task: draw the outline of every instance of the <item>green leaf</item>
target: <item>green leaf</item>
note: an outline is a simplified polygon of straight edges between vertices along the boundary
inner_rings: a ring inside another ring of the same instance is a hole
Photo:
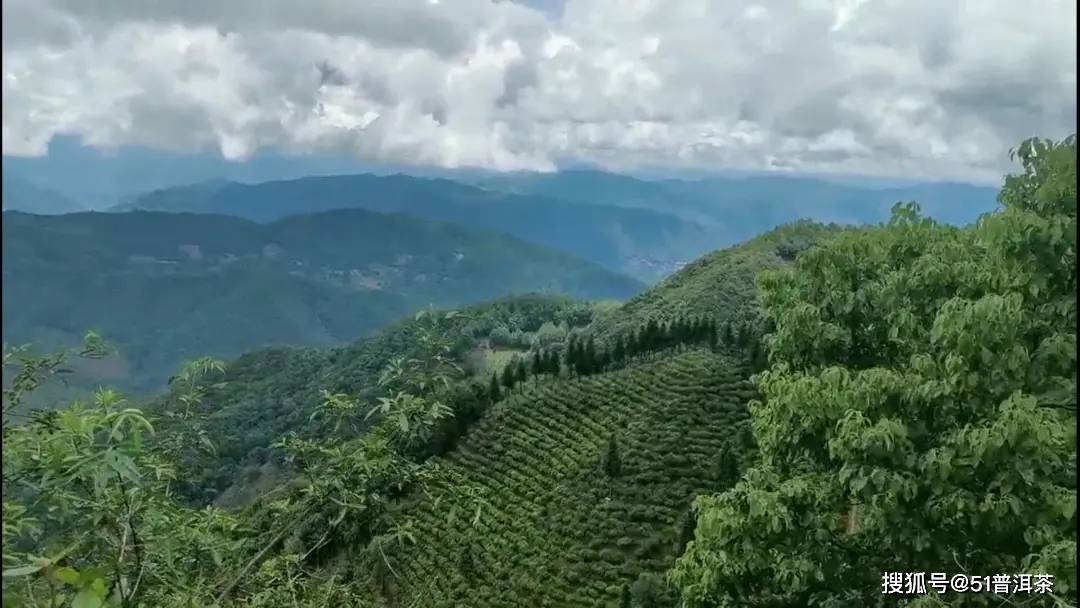
[[[3,570],[2,577],[5,578],[13,578],[33,574],[41,570],[45,564],[34,564]]]
[[[100,608],[103,604],[103,599],[92,588],[84,588],[76,594],[72,601],[71,608]]]
[[[66,584],[71,585],[77,584],[80,578],[79,572],[70,567],[62,567],[53,572],[53,576],[58,580]]]

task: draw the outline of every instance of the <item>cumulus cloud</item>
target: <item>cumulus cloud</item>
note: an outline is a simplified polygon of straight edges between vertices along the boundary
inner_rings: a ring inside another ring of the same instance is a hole
[[[469,0],[380,0],[371,2],[258,0],[168,2],[48,0],[4,0],[3,153],[41,155],[54,134],[71,134],[99,147],[133,144],[178,150],[214,150],[239,161],[260,150],[347,153],[366,160],[458,167],[549,170],[564,161],[591,162],[619,170],[668,167],[816,171],[994,180],[1007,165],[1007,149],[1031,134],[1058,137],[1076,130],[1076,3],[1064,0],[1020,3],[1003,0],[783,0],[752,2],[697,0],[568,0],[564,3]]]

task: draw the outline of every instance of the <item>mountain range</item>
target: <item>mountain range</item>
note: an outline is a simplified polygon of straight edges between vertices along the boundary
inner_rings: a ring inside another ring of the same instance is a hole
[[[90,213],[43,216],[8,211],[3,214],[3,330],[6,343],[33,342],[44,349],[75,342],[87,329],[95,329],[117,343],[122,357],[115,379],[124,389],[143,390],[160,387],[182,360],[204,355],[231,357],[254,348],[275,345],[332,345],[354,340],[402,316],[430,306],[455,306],[518,293],[539,292],[593,299],[626,299],[641,290],[643,284],[572,256],[489,231],[402,215],[353,209],[294,216],[263,224],[230,216],[160,212]]]

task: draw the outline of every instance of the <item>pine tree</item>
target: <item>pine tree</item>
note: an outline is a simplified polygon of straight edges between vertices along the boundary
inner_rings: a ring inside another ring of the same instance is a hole
[[[733,347],[735,344],[735,338],[732,323],[729,321],[725,323],[723,328],[722,341],[723,345],[727,347]]]
[[[706,334],[709,347],[711,350],[715,350],[717,346],[718,340],[717,332],[716,332],[714,323],[709,323],[703,324],[705,334]]]
[[[543,358],[543,365],[546,372],[557,377],[560,371],[560,364],[558,355],[553,351],[548,351]]]
[[[515,374],[516,366],[514,361],[511,361],[504,367],[502,375],[502,384],[508,391],[512,389],[515,383]]]
[[[715,467],[715,474],[718,484],[721,489],[726,489],[735,483],[739,475],[738,463],[735,458],[731,449],[725,446],[719,452]]]
[[[567,343],[567,347],[564,356],[564,362],[568,372],[573,373],[576,369],[577,340],[575,336],[570,336]]]
[[[524,358],[518,358],[517,362],[515,378],[516,383],[524,385],[524,382],[527,380],[528,374]]]
[[[612,352],[612,358],[615,363],[621,363],[626,357],[626,350],[621,336],[617,336],[614,345]]]
[[[603,464],[605,472],[609,477],[614,478],[619,477],[622,473],[622,465],[621,458],[617,441],[614,437],[610,437],[608,441],[605,455],[603,460]]]
[[[493,372],[489,389],[489,401],[493,404],[501,399],[501,393],[499,379],[497,373]]]
[[[471,544],[467,544],[459,553],[457,567],[462,576],[467,579],[472,579],[475,574],[475,557],[473,553]]]
[[[651,319],[647,324],[642,339],[642,351],[650,351],[656,349],[660,332],[659,325],[655,319]]]
[[[531,370],[535,380],[540,374],[541,374],[545,371],[543,367],[542,356],[541,351],[537,350],[533,352],[533,355],[531,365]]]
[[[696,516],[692,508],[686,511],[682,518],[678,535],[675,545],[674,555],[681,555],[689,542],[693,540],[697,523]]]
[[[596,371],[598,359],[594,340],[591,335],[587,340],[583,350],[581,359],[582,365],[582,375],[588,375],[593,373]]]
[[[632,596],[630,590],[629,585],[623,584],[621,588],[619,604],[619,608],[632,608]]]

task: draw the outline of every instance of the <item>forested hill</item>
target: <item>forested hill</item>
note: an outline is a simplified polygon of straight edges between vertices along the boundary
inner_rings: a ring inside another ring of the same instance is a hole
[[[577,258],[495,233],[401,215],[386,215],[357,209],[293,217],[265,225],[229,216],[152,213],[85,213],[45,217],[6,211],[3,217],[3,334],[7,344],[35,343],[41,349],[74,342],[88,329],[96,329],[118,344],[122,357],[107,369],[105,379],[130,389],[160,388],[182,360],[207,355],[227,358],[258,347],[276,345],[325,346],[346,343],[426,306],[455,306],[522,292],[562,294],[589,299],[626,299],[642,289],[638,282]]]
[[[584,205],[555,198],[492,192],[444,179],[429,179],[403,175],[381,176],[363,174],[304,178],[251,184],[219,181],[153,191],[115,208],[228,214],[260,221],[271,221],[292,215],[344,208],[355,208],[383,212],[404,212],[421,217],[499,231],[527,241],[569,253],[644,280],[655,280],[716,246],[715,235],[696,224],[657,209],[637,209],[603,205]]]

